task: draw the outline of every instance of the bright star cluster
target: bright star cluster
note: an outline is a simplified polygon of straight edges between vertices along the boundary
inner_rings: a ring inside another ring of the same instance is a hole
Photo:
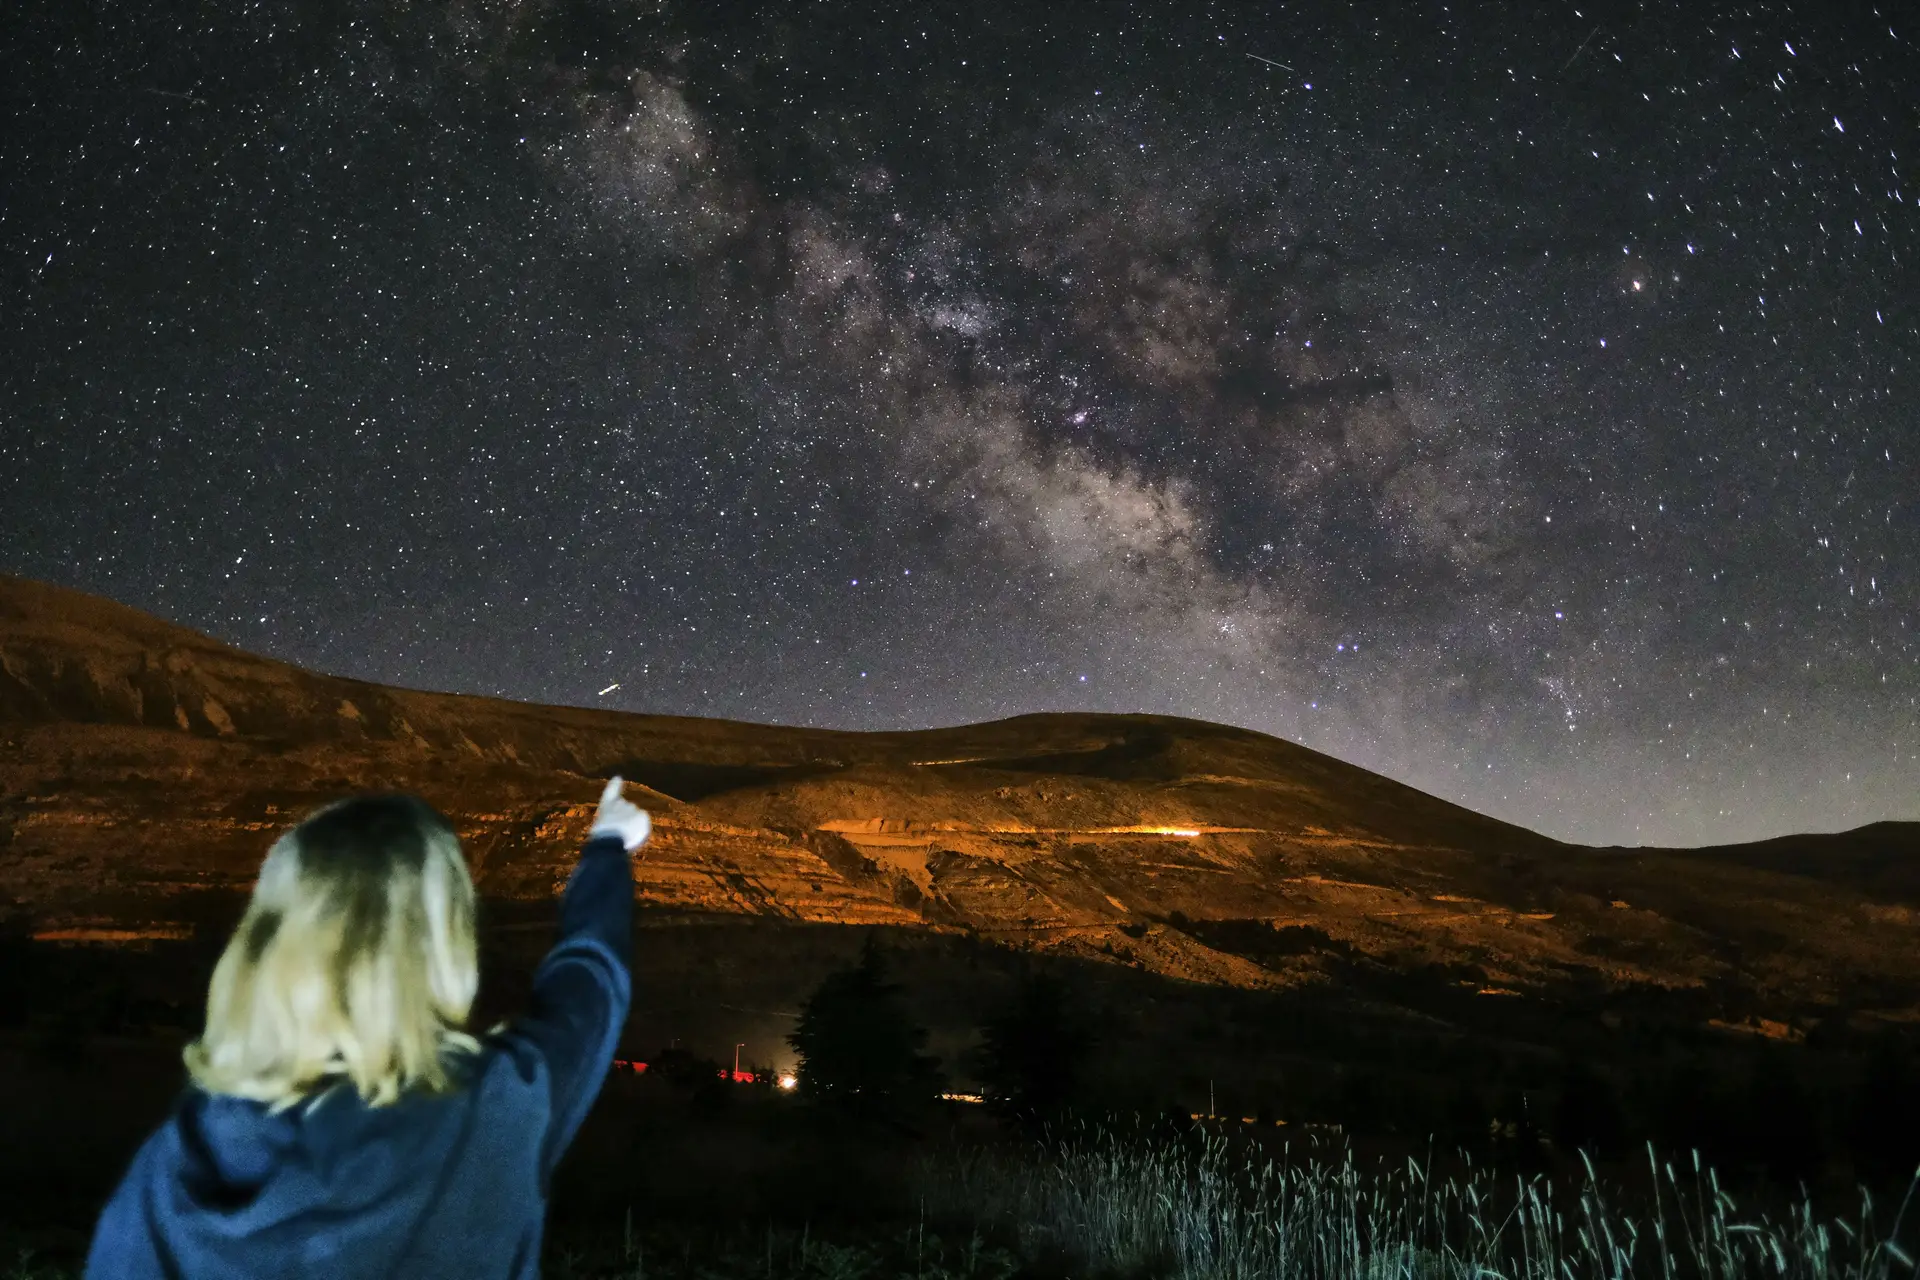
[[[1599,843],[1705,843],[1920,815],[1920,192],[1920,29],[1897,8],[1503,5],[1281,3],[1201,6],[821,4],[804,13],[644,0],[265,6],[229,0],[179,15],[30,3],[12,22],[0,160],[0,568],[105,594],[258,651],[365,679],[558,703],[854,728],[919,727],[1055,709],[1170,712],[1270,731],[1554,836]]]

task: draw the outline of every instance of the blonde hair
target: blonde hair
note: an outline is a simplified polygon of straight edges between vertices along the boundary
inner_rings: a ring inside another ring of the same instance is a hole
[[[208,994],[205,1032],[183,1052],[187,1070],[202,1090],[268,1102],[278,1111],[347,1081],[370,1106],[390,1105],[411,1089],[438,1092],[452,1088],[451,1058],[479,1047],[463,1030],[478,987],[474,889],[455,834],[445,818],[421,800],[401,794],[351,798],[319,810],[275,841],[264,862],[249,907],[215,968]]]

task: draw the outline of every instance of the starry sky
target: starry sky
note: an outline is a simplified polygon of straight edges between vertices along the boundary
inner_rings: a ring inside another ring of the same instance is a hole
[[[1494,815],[1578,842],[1700,844],[1920,815],[1920,12],[1890,4],[1305,3],[1129,5],[834,2],[751,7],[673,0],[141,4],[25,0],[0,25],[0,569],[101,593],[256,651],[363,679],[548,702],[864,729],[942,725],[1041,710],[1156,711],[1240,724],[1292,739]]]

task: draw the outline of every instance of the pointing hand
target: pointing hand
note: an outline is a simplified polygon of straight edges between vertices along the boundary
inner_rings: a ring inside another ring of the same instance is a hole
[[[617,774],[609,779],[602,793],[589,839],[611,836],[620,838],[626,851],[631,854],[649,839],[651,824],[648,813],[622,797],[623,779]]]

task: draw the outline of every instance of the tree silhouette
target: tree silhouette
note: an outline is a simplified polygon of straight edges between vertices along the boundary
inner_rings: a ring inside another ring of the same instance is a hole
[[[856,1111],[874,1112],[926,1100],[937,1090],[938,1078],[935,1061],[922,1052],[928,1034],[906,1012],[898,985],[889,980],[882,953],[870,933],[854,966],[829,975],[807,1001],[789,1041],[800,1057],[799,1082],[804,1095]]]
[[[990,1102],[1003,1113],[1028,1122],[1043,1121],[1063,1113],[1078,1099],[1092,1043],[1091,1035],[1071,1007],[1062,983],[1050,976],[1035,974],[1023,979],[1011,1005],[984,1027],[978,1068]]]
[[[686,1049],[670,1047],[656,1052],[650,1062],[649,1071],[688,1095],[694,1108],[702,1113],[723,1110],[734,1100],[732,1084],[719,1061],[697,1055]]]

